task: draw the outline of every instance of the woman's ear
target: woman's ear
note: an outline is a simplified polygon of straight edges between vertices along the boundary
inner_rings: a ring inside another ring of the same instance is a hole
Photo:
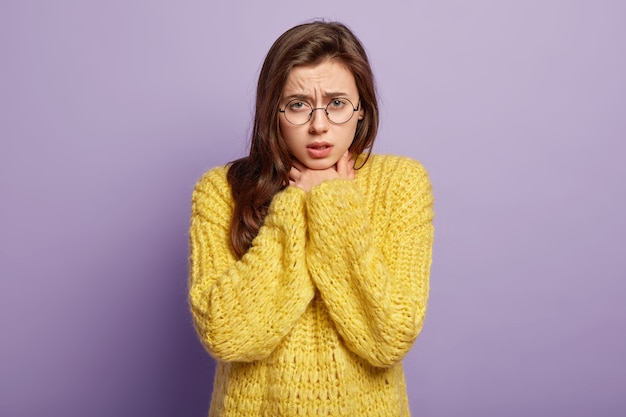
[[[364,110],[361,105],[361,109],[359,111],[358,120],[363,120],[364,118]]]

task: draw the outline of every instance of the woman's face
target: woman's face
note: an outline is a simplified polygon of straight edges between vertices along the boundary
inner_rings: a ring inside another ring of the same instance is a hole
[[[309,121],[301,125],[295,125],[289,122],[283,113],[279,113],[279,126],[281,135],[292,155],[309,169],[320,170],[333,167],[339,159],[349,148],[354,138],[358,121],[363,118],[363,111],[358,109],[346,123],[337,124],[330,121],[324,110],[314,110]],[[347,99],[360,109],[358,91],[353,74],[340,62],[328,60],[316,65],[294,67],[288,77],[281,96],[280,109],[285,109],[288,104],[294,113],[301,110],[308,115],[307,103],[311,108],[325,108],[328,104],[330,112],[341,113],[340,106],[344,105],[341,99]]]

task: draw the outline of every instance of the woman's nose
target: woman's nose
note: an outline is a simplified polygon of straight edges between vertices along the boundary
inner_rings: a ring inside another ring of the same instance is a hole
[[[326,110],[325,108],[314,108],[312,112],[310,124],[310,129],[311,133],[322,133],[327,131],[329,127],[329,121],[327,117]]]

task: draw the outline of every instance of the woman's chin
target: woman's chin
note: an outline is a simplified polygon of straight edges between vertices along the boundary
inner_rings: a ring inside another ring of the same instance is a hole
[[[303,161],[299,161],[307,168],[313,170],[324,170],[335,167],[337,161],[333,158],[307,158]]]
[[[335,166],[335,163],[330,162],[326,161],[306,161],[308,162],[304,165],[309,169],[314,170],[325,170],[331,168]]]

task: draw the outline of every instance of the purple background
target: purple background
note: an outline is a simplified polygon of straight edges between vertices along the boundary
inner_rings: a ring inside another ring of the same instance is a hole
[[[382,126],[376,147],[377,152],[403,154],[421,160],[430,171],[436,196],[436,233],[431,296],[426,327],[405,362],[412,410],[415,416],[626,416],[626,293],[626,163],[626,3],[618,0],[438,1],[397,2],[323,1],[286,3],[282,1],[234,2],[127,0],[89,1],[0,1],[0,416],[203,416],[207,413],[214,365],[195,337],[186,305],[187,232],[190,194],[194,183],[205,170],[245,154],[256,78],[265,53],[277,35],[295,24],[320,16],[349,24],[366,44],[376,74],[382,103]]]

